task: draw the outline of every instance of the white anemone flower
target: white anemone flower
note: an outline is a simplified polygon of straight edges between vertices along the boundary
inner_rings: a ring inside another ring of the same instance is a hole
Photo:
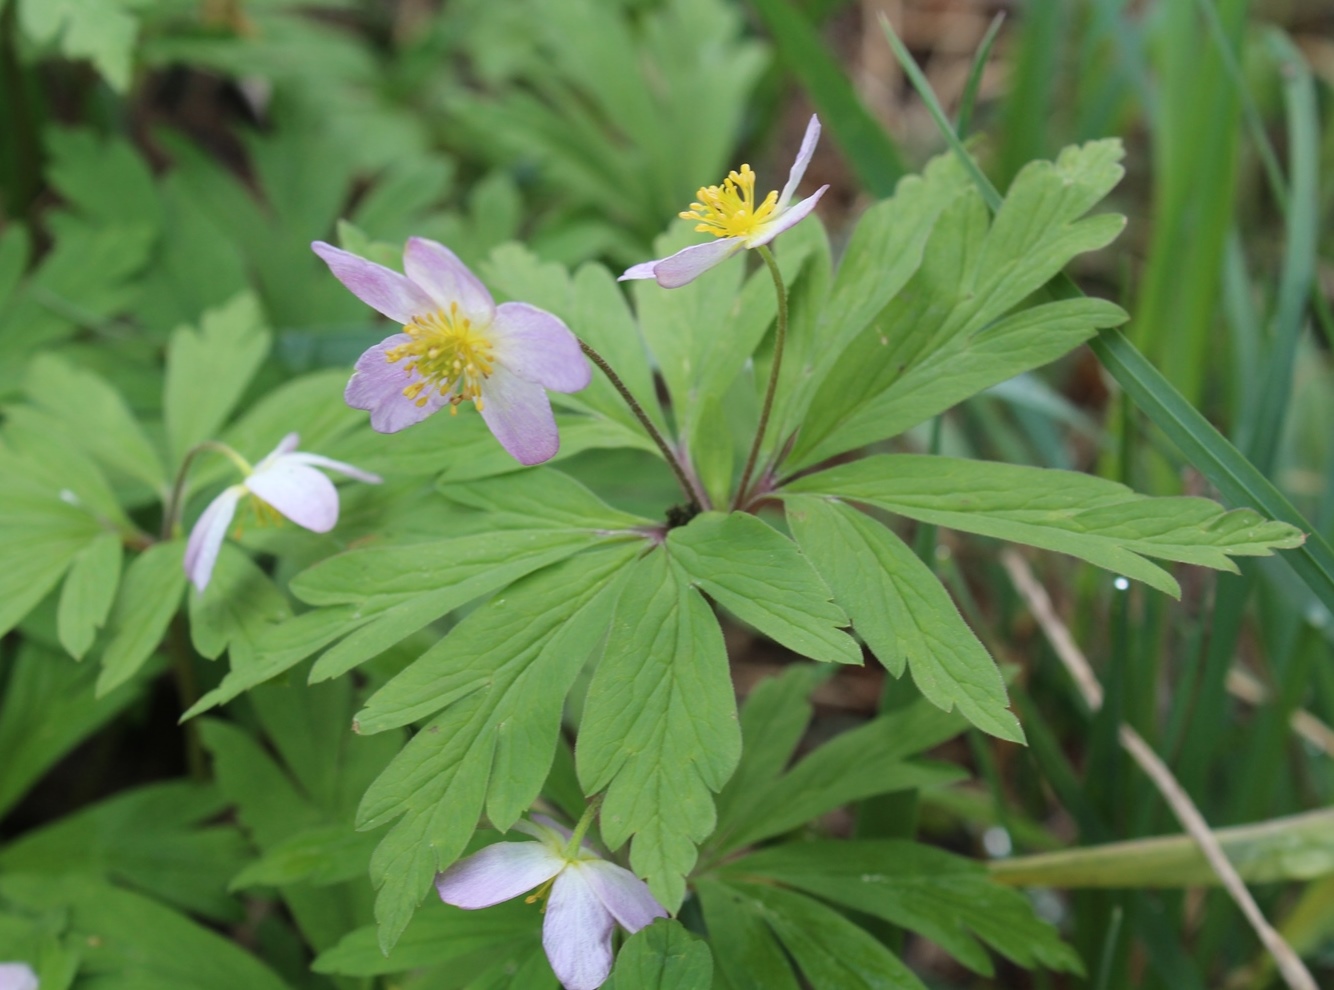
[[[39,981],[35,972],[28,964],[20,962],[2,962],[0,966],[0,990],[39,990]]]

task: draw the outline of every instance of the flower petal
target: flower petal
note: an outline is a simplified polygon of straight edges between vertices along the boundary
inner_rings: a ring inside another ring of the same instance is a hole
[[[413,321],[414,316],[434,311],[437,307],[426,292],[403,275],[385,267],[323,242],[312,242],[312,248],[328,265],[333,274],[360,300],[396,322],[405,325]]]
[[[221,546],[235,513],[236,507],[245,490],[244,485],[234,485],[223,491],[209,504],[196,522],[190,534],[184,556],[184,568],[188,577],[194,584],[198,591],[203,592],[209,583]]]
[[[546,843],[559,851],[563,851],[573,834],[571,830],[545,815],[538,813],[532,813],[530,821],[520,819],[512,827],[521,832]]]
[[[666,259],[657,259],[655,260],[634,265],[618,277],[617,281],[635,280],[655,278],[655,270],[657,265]]]
[[[27,963],[13,962],[0,963],[0,990],[39,990],[39,982],[35,972]]]
[[[790,171],[788,180],[775,207],[777,212],[782,212],[790,201],[801,181],[812,157],[821,132],[821,126],[817,116],[813,115],[809,122],[797,156]]]
[[[288,460],[294,463],[303,464],[319,467],[339,473],[365,483],[372,484],[382,483],[382,478],[376,474],[359,469],[352,465],[317,454],[305,452],[298,452],[288,456]]]
[[[727,237],[685,248],[673,255],[656,263],[653,272],[658,284],[666,289],[684,286],[709,269],[721,263],[746,245],[741,237]]]
[[[587,881],[586,874],[575,864],[568,867],[557,876],[547,905],[543,928],[543,946],[554,973],[567,990],[595,990],[603,984],[610,973],[613,960],[611,938],[614,927],[613,918]]]
[[[495,313],[495,304],[488,290],[452,251],[435,241],[412,236],[407,242],[404,253],[404,268],[409,279],[433,297],[436,308],[448,311],[451,303],[457,302],[464,315],[476,323],[485,324],[490,322]]]
[[[491,330],[497,360],[523,379],[540,384],[548,389],[566,393],[575,392],[587,387],[591,380],[591,368],[576,337],[560,319],[550,313],[525,303],[507,302],[498,307]]]
[[[336,488],[327,477],[312,467],[299,463],[288,457],[274,462],[263,471],[257,470],[244,481],[246,488],[292,521],[305,528],[318,533],[328,532],[336,524],[339,513],[339,502]]]
[[[780,234],[789,229],[808,215],[813,209],[829,186],[825,185],[819,189],[809,197],[801,200],[775,219],[762,227],[760,233],[747,241],[747,248],[756,248],[767,244]]]
[[[497,842],[456,863],[436,877],[437,891],[444,902],[465,909],[485,908],[519,896],[552,878],[565,866],[564,860],[556,853],[539,842]]]
[[[542,386],[522,379],[498,363],[483,386],[481,415],[501,445],[523,465],[533,465],[549,460],[558,452],[559,436],[549,401]]]
[[[658,918],[667,917],[667,912],[654,897],[646,883],[625,868],[601,859],[581,861],[570,868],[580,868],[587,882],[616,921],[629,932],[636,932]]]
[[[357,361],[354,373],[345,390],[345,400],[349,406],[370,411],[372,428],[381,433],[393,433],[419,422],[447,404],[448,399],[435,388],[423,393],[427,401],[422,405],[403,394],[403,389],[421,377],[417,373],[406,371],[402,362],[390,363],[386,356],[386,350],[412,339],[406,334],[395,334],[367,350]]]

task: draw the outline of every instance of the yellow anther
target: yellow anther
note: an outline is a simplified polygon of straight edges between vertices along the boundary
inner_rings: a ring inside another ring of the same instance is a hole
[[[402,394],[420,407],[425,406],[433,389],[449,400],[455,413],[460,402],[472,400],[480,411],[483,382],[492,374],[494,366],[493,346],[487,335],[461,313],[457,303],[452,303],[448,312],[440,310],[415,317],[404,329],[410,340],[385,351],[386,358],[390,363],[405,362],[404,370],[417,373],[419,379],[404,388]]]
[[[754,201],[755,174],[748,164],[742,164],[740,171],[732,171],[720,186],[703,187],[697,191],[698,201],[691,204],[691,210],[680,214],[681,218],[700,221],[695,228],[696,232],[709,233],[716,237],[744,237],[750,235],[772,215],[777,205],[778,192],[770,192],[757,207]]]

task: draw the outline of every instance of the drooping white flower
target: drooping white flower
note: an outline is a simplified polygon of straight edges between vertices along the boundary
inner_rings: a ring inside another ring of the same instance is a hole
[[[519,821],[514,827],[539,841],[496,843],[459,862],[437,876],[436,887],[443,901],[464,909],[486,908],[539,888],[529,900],[548,895],[543,925],[543,946],[554,972],[566,990],[595,990],[606,981],[613,964],[612,933],[616,924],[633,933],[667,914],[643,881],[629,871],[606,860],[582,843],[574,853],[567,848],[572,834],[544,816],[535,815],[533,822]]]
[[[232,458],[247,472],[243,481],[224,490],[206,508],[191,531],[184,557],[185,572],[201,593],[208,584],[222,544],[240,501],[248,495],[300,526],[318,533],[330,532],[339,516],[339,498],[333,483],[316,468],[321,467],[367,483],[378,484],[381,477],[348,464],[315,454],[296,451],[299,434],[288,433],[273,451],[252,468],[236,454]]]
[[[739,251],[763,246],[807,216],[828,188],[823,186],[810,196],[794,203],[792,199],[813,155],[821,130],[818,117],[812,116],[782,194],[771,192],[759,204],[755,203],[755,174],[746,163],[728,175],[721,186],[701,187],[690,210],[680,213],[681,218],[699,221],[695,231],[710,234],[717,240],[688,247],[666,258],[634,265],[620,276],[619,281],[654,278],[663,288],[676,288],[686,284]]]
[[[20,962],[1,962],[0,967],[0,990],[39,990],[39,981],[35,972],[28,964]]]
[[[377,431],[391,434],[414,424],[448,405],[454,413],[462,402],[472,401],[497,439],[519,462],[531,466],[556,455],[560,440],[546,390],[570,393],[587,387],[592,371],[575,336],[557,316],[522,302],[507,302],[497,306],[488,290],[452,252],[437,242],[416,237],[408,239],[404,252],[405,275],[320,241],[311,245],[335,275],[355,296],[404,328],[360,355],[344,395],[349,405],[371,412],[371,425]]]

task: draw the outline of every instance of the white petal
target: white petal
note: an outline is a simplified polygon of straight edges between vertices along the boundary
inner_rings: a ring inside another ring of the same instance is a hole
[[[311,247],[328,265],[335,276],[355,295],[365,303],[396,322],[406,325],[416,316],[434,311],[436,307],[429,295],[403,275],[353,254],[323,242],[314,242]]]
[[[498,363],[483,386],[481,415],[501,445],[523,465],[533,465],[549,460],[558,452],[559,438],[553,413],[545,391],[540,385],[522,379]]]
[[[435,241],[412,236],[407,242],[404,253],[405,272],[411,281],[431,295],[439,308],[448,313],[451,303],[457,303],[464,316],[481,325],[490,324],[495,312],[495,304],[488,290],[452,251]]]
[[[274,463],[265,470],[252,473],[245,481],[245,487],[290,520],[307,529],[320,533],[329,532],[337,522],[339,511],[337,490],[329,479],[314,468],[295,462],[289,457]]]
[[[376,474],[359,469],[352,465],[317,454],[305,452],[298,452],[288,456],[287,460],[296,463],[320,467],[337,472],[346,476],[365,483],[374,484],[382,483],[382,478]]]
[[[18,962],[0,963],[0,990],[39,990],[39,984],[37,976],[33,969],[27,964]]]
[[[244,485],[234,485],[223,491],[208,505],[197,521],[189,537],[184,557],[184,567],[186,574],[200,592],[204,591],[208,584],[222,544],[235,513],[236,507],[245,490]]]
[[[543,929],[543,946],[555,974],[566,990],[595,990],[603,984],[610,973],[613,960],[611,938],[614,927],[613,918],[576,865],[567,868],[557,876],[547,906]]]
[[[728,237],[688,247],[654,264],[654,275],[659,285],[665,288],[677,288],[689,283],[704,272],[717,265],[745,246],[742,237]]]
[[[787,206],[801,181],[812,157],[821,132],[821,126],[817,117],[813,115],[808,125],[796,159],[790,171],[789,177],[776,205],[776,209],[779,213]]]
[[[591,380],[591,367],[576,337],[560,319],[548,312],[524,303],[508,302],[499,306],[489,332],[492,338],[497,360],[525,380],[537,383],[548,389],[566,393],[575,392],[587,387]]]
[[[565,864],[561,857],[540,842],[500,842],[485,848],[436,876],[436,888],[442,900],[457,907],[468,909],[484,908],[513,898],[535,888],[555,876]]]
[[[626,270],[623,274],[618,277],[618,281],[634,280],[655,278],[655,268],[663,259],[658,259],[651,261],[637,264]]]
[[[589,885],[618,923],[629,932],[636,932],[658,918],[667,917],[667,912],[654,897],[646,883],[629,871],[616,864],[600,859],[582,861],[571,867],[580,869]]]
[[[829,186],[822,187],[809,197],[800,201],[768,223],[763,225],[757,234],[748,239],[746,244],[747,248],[756,248],[765,245],[806,217],[813,209]]]

